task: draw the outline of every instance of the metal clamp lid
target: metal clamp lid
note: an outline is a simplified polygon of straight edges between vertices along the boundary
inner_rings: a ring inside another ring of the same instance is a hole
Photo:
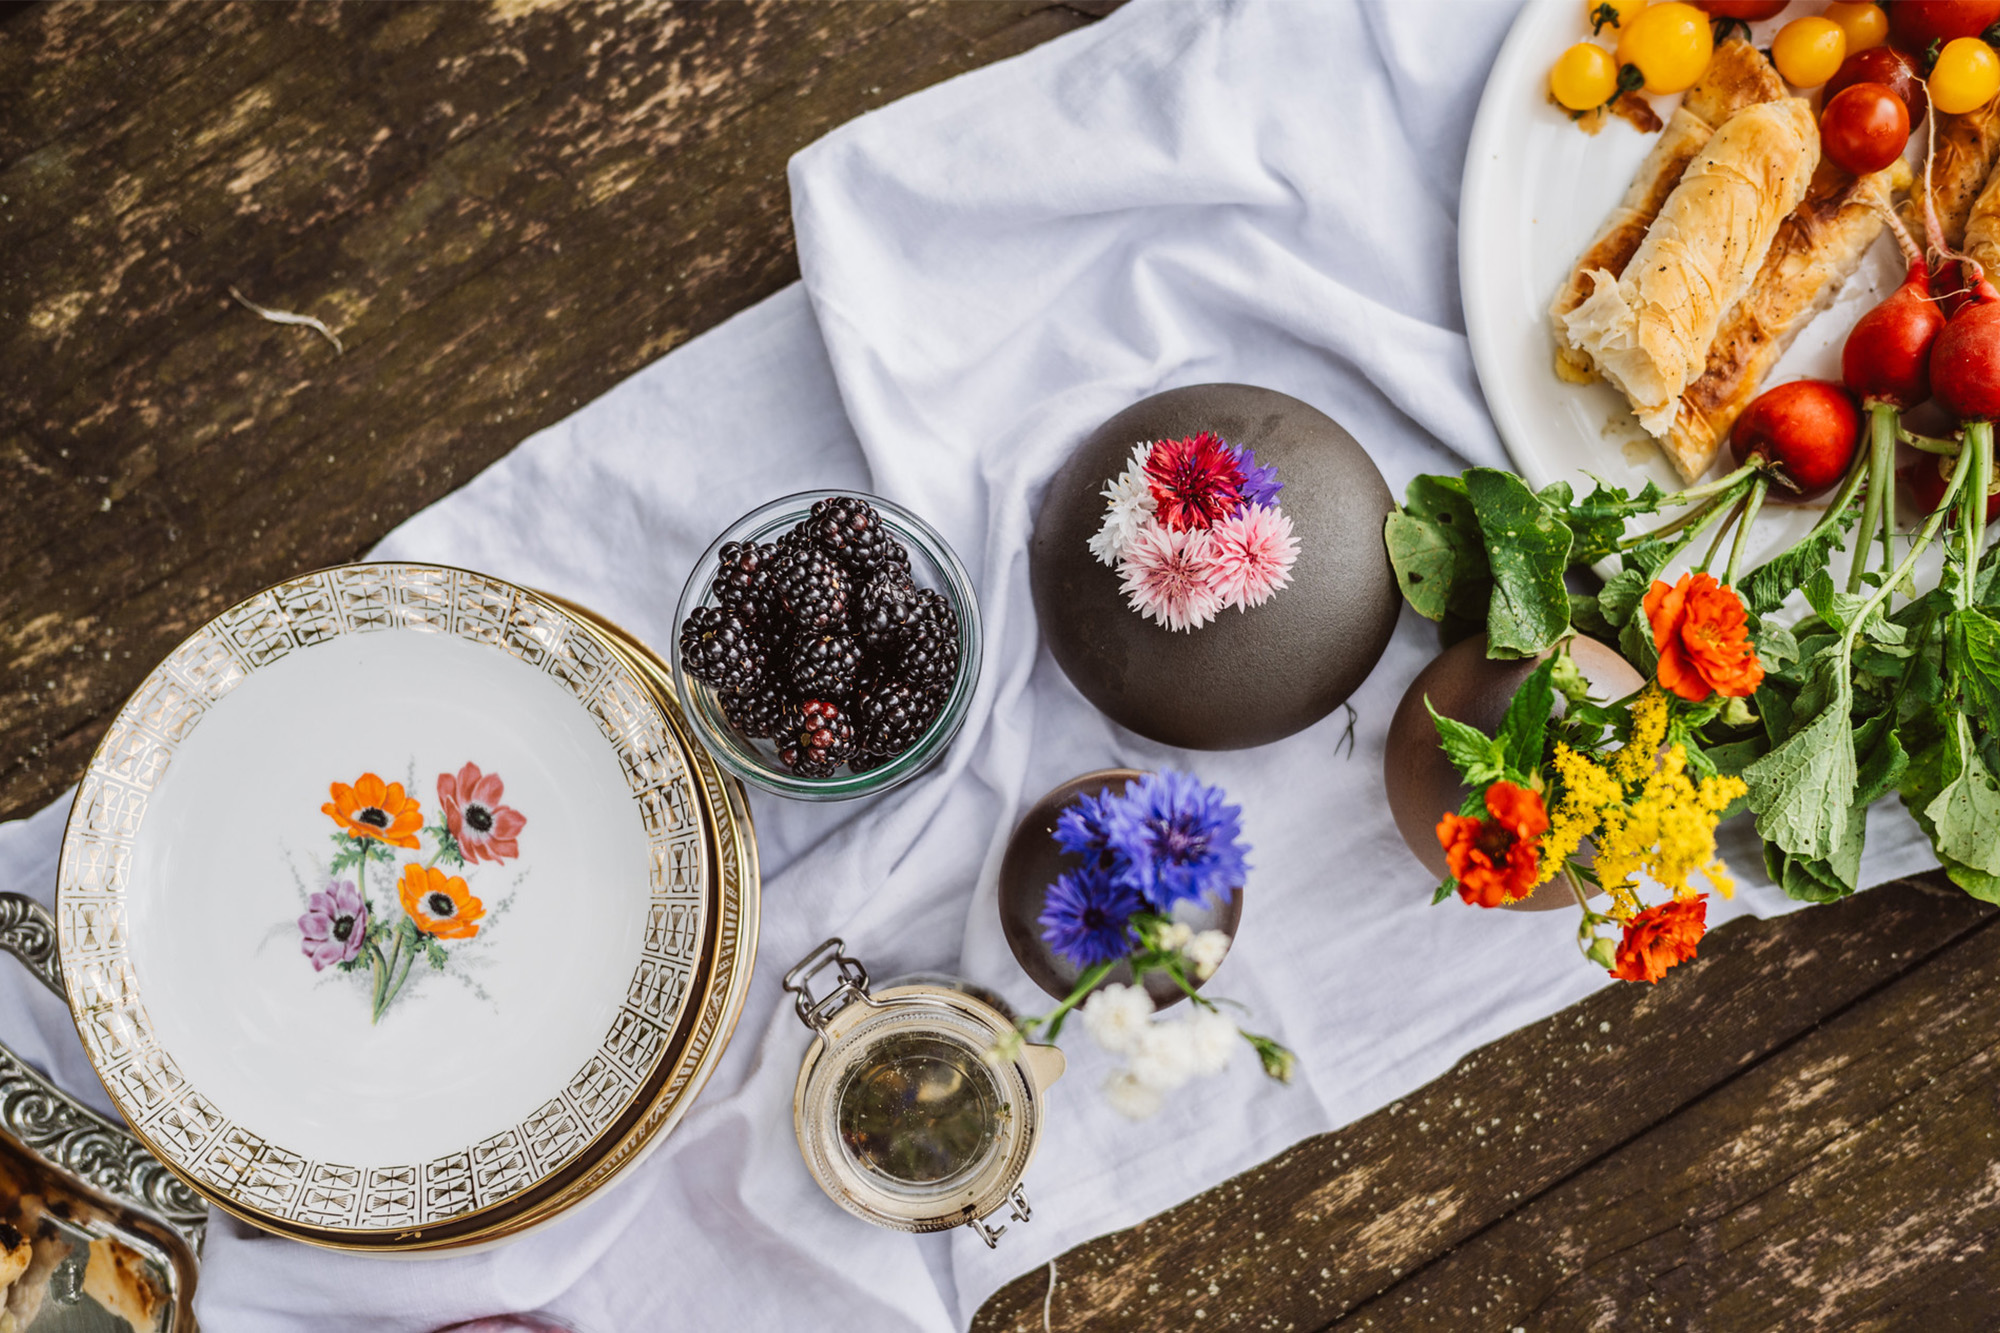
[[[870,980],[865,966],[845,953],[843,939],[835,936],[823,942],[784,975],[782,989],[795,995],[795,1009],[800,1020],[815,1031],[824,1033],[827,1023],[844,1008],[853,1003],[866,1000]],[[837,967],[840,979],[839,985],[822,997],[815,999],[810,992],[811,979],[829,966]]]

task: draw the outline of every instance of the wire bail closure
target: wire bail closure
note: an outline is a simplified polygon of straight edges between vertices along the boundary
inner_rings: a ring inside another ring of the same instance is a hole
[[[870,979],[865,966],[845,952],[844,941],[837,936],[824,941],[783,977],[782,990],[795,995],[795,1010],[802,1023],[822,1035],[828,1022],[848,1005],[866,1000]],[[838,986],[816,1000],[810,992],[811,979],[830,966],[836,967],[840,978]]]

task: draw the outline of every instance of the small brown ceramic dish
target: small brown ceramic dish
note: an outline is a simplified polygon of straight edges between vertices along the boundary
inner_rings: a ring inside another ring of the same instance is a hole
[[[1061,810],[1078,795],[1108,788],[1119,792],[1143,774],[1135,769],[1110,769],[1083,775],[1063,783],[1044,795],[1017,824],[1003,859],[998,886],[999,914],[1011,950],[1031,979],[1058,1001],[1068,996],[1082,970],[1053,952],[1042,938],[1039,920],[1048,886],[1065,871],[1078,865],[1077,858],[1062,851],[1052,836]],[[1233,938],[1242,917],[1242,889],[1237,887],[1224,904],[1182,904],[1171,915],[1195,931],[1216,929]],[[1146,988],[1159,1009],[1177,1003],[1185,997],[1170,979],[1155,972],[1146,979]],[[1130,965],[1121,962],[1108,974],[1103,984],[1132,982]]]

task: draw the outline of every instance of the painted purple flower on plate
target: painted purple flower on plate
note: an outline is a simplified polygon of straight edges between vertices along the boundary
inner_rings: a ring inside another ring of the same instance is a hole
[[[358,956],[366,937],[368,906],[351,880],[329,881],[325,889],[309,895],[307,912],[298,919],[302,935],[302,951],[312,962],[317,972],[328,965],[349,962]]]
[[[1219,899],[1243,883],[1247,870],[1246,850],[1241,844],[1240,807],[1226,803],[1225,792],[1183,772],[1166,771],[1149,774],[1130,784],[1109,812],[1108,827],[1115,877],[1141,894],[1154,910],[1165,913],[1184,900]]]

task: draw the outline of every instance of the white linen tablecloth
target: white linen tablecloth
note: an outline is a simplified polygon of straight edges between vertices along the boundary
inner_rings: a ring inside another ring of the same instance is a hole
[[[724,521],[773,495],[810,487],[868,488],[923,513],[953,542],[979,588],[987,642],[982,684],[964,732],[939,769],[885,798],[824,807],[751,795],[766,873],[759,971],[734,1043],[686,1123],[626,1182],[585,1208],[500,1251],[422,1263],[339,1256],[263,1236],[217,1216],[203,1273],[199,1314],[210,1330],[417,1330],[500,1310],[544,1310],[585,1330],[954,1330],[1002,1283],[1083,1239],[1140,1220],[1312,1134],[1348,1122],[1433,1078],[1474,1047],[1578,999],[1603,981],[1574,951],[1572,917],[1428,906],[1431,881],[1400,843],[1380,796],[1381,743],[1394,703],[1437,644],[1431,627],[1407,612],[1383,660],[1359,693],[1352,753],[1339,747],[1343,716],[1254,752],[1191,754],[1136,738],[1093,711],[1040,648],[1029,590],[1026,544],[1045,480],[1094,424],[1142,396],[1189,382],[1243,380],[1300,396],[1348,425],[1398,492],[1414,473],[1506,462],[1480,396],[1462,329],[1455,258],[1459,178],[1475,105],[1512,3],[1139,3],[1088,29],[859,118],[797,156],[790,172],[803,281],[683,347],[553,427],[388,537],[376,555],[468,565],[588,603],[664,650],[684,574]],[[877,973],[954,969],[1033,1011],[1044,1002],[1008,954],[994,909],[997,863],[1015,819],[1042,791],[1076,773],[1112,765],[1187,767],[1240,801],[1253,862],[1240,940],[1214,983],[1302,1056],[1295,1087],[1265,1081],[1248,1051],[1144,1124],[1120,1119],[1097,1093],[1112,1063],[1073,1027],[1042,1153],[1026,1179],[1036,1211],[992,1252],[964,1232],[919,1239],[869,1228],[820,1196],[797,1156],[789,1100],[807,1035],[781,1000],[779,975],[819,939],[838,933]],[[62,1009],[13,968],[0,968],[0,1038],[106,1106]],[[0,830],[0,885],[50,899],[64,804]],[[1863,875],[1872,883],[1930,863],[1907,818],[1878,810]],[[1789,910],[1739,836],[1733,860],[1745,886],[1711,918]]]

